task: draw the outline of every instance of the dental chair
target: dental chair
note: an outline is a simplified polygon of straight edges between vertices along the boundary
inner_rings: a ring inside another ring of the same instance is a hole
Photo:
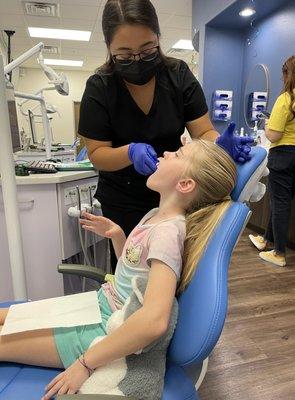
[[[177,326],[168,350],[166,375],[162,400],[199,400],[198,388],[205,374],[208,358],[221,334],[226,316],[228,299],[227,286],[228,269],[232,252],[250,217],[251,213],[245,202],[253,200],[258,201],[263,195],[266,189],[259,182],[261,177],[267,175],[267,153],[262,147],[254,147],[251,152],[252,156],[251,160],[245,164],[238,166],[238,178],[236,186],[232,194],[233,203],[215,231],[199,264],[192,281],[179,298],[179,314]],[[47,383],[60,372],[60,370],[9,363],[0,363],[0,400],[36,400],[41,398]],[[89,267],[65,264],[58,267],[60,272],[73,274],[101,281],[105,277],[105,272],[93,267]],[[82,395],[62,396],[56,398],[74,399],[113,400],[128,399],[120,396]],[[3,303],[0,307],[6,307],[11,304]]]

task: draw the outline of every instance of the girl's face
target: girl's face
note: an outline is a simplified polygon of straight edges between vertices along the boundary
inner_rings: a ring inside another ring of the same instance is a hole
[[[124,25],[120,26],[114,35],[109,49],[112,55],[118,55],[126,56],[139,53],[159,45],[158,44],[158,36],[149,28],[145,26],[137,24],[139,25]],[[138,56],[135,58],[138,59]]]
[[[159,157],[159,161],[157,166],[157,170],[148,178],[147,183],[147,187],[160,193],[162,193],[173,190],[181,179],[185,179],[185,173],[189,159],[189,155],[192,150],[191,144],[187,144],[173,152],[164,152],[163,157]]]

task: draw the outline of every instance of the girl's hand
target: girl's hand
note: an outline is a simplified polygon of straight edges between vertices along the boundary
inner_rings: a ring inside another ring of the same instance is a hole
[[[109,219],[106,218],[102,216],[96,216],[92,214],[85,212],[81,215],[85,218],[79,220],[81,224],[83,229],[94,232],[98,235],[103,236],[107,238],[111,238],[111,239],[115,237],[123,232],[120,226],[115,223]]]
[[[183,133],[180,137],[181,142],[183,146],[187,144],[192,142],[192,139],[189,133],[187,131]]]
[[[41,400],[48,400],[52,398],[56,394],[60,395],[65,394],[75,394],[86,380],[89,376],[87,369],[77,360],[69,367],[63,372],[58,375],[45,387],[46,393]]]

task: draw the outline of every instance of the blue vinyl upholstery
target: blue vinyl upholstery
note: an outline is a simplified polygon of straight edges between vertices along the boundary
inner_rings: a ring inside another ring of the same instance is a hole
[[[222,331],[227,311],[227,281],[230,258],[234,247],[249,217],[249,209],[243,202],[235,201],[230,207],[214,233],[200,262],[192,281],[179,299],[179,317],[177,327],[168,351],[167,366],[164,390],[162,400],[199,400],[198,394],[192,381],[187,374],[185,369],[189,366],[202,363],[212,351]],[[18,399],[27,400],[41,399],[45,385],[60,371],[51,369],[23,366],[15,364],[0,363],[0,400]],[[246,184],[266,160],[266,152],[262,149],[255,148],[250,162],[238,167],[238,181],[233,196],[233,200],[237,200]],[[0,304],[3,308],[5,304]]]

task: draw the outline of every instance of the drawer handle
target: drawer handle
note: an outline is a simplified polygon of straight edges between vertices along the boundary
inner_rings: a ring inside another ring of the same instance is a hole
[[[24,208],[27,204],[27,208],[33,208],[35,200],[33,199],[18,199],[18,201],[17,202],[20,207],[22,206]],[[4,203],[2,202],[0,202],[0,205],[1,209],[4,209]]]
[[[20,199],[22,200],[18,200],[18,204],[23,204],[30,203],[34,204],[34,199]]]

